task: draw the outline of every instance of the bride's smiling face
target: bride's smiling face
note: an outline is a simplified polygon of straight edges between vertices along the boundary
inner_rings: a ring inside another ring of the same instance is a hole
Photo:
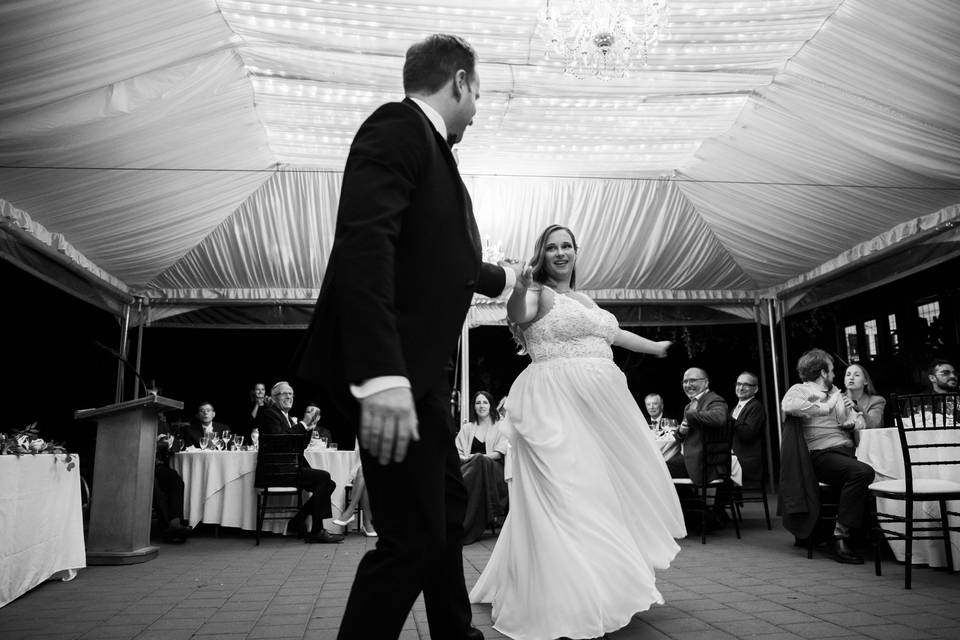
[[[569,281],[574,269],[577,255],[572,236],[565,230],[559,229],[549,234],[545,247],[545,270],[548,277],[555,283],[565,283]]]

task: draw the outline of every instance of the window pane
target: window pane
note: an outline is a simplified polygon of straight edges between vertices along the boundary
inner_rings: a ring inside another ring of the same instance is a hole
[[[940,313],[938,301],[931,301],[933,302],[918,305],[918,313],[919,317],[925,320],[928,326],[938,319]]]
[[[847,352],[847,359],[849,363],[860,359],[859,358],[857,344],[857,328],[855,324],[844,328],[845,339]]]
[[[869,320],[864,323],[864,331],[866,339],[867,353],[869,359],[875,359],[878,353],[877,344],[877,325],[876,320]]]
[[[888,317],[889,339],[889,343],[891,350],[891,352],[895,354],[899,352],[899,342],[898,337],[896,315],[894,314],[889,314]]]

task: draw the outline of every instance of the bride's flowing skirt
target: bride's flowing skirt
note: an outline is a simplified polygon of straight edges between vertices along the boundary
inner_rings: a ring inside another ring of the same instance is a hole
[[[669,473],[643,416],[628,389],[624,375],[612,361],[598,358],[575,358],[533,363],[519,376],[508,395],[508,419],[500,423],[511,440],[510,510],[490,560],[470,595],[471,602],[491,602],[495,629],[517,640],[547,640],[560,637],[593,638],[626,626],[634,614],[664,600],[655,585],[654,569],[666,569],[680,549],[674,539],[686,536],[681,510]]]

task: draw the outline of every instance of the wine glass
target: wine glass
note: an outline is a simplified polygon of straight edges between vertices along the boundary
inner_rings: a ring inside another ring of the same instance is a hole
[[[255,427],[251,432],[251,446],[254,450],[258,449],[259,434],[259,430]]]
[[[224,429],[222,432],[222,438],[225,443],[227,443],[228,447],[232,439],[231,432],[229,429]]]
[[[234,434],[233,439],[235,450],[239,451],[242,450],[243,440],[244,442],[244,436],[239,434]]]
[[[207,450],[210,444],[210,436],[204,435],[200,438],[200,442],[199,442],[201,450]]]
[[[224,440],[220,437],[219,433],[215,433],[211,441],[212,446],[215,450],[219,451],[223,450],[224,446]]]

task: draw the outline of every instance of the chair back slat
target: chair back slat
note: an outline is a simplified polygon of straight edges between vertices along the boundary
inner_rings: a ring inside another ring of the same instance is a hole
[[[263,488],[283,486],[296,487],[300,479],[300,460],[303,450],[303,436],[299,434],[261,434],[259,440],[256,471],[254,484],[256,488]]]
[[[715,428],[704,429],[703,454],[702,460],[703,468],[702,478],[709,478],[708,469],[714,469],[724,479],[729,479],[731,471],[731,457],[732,453],[733,425],[731,421],[726,421],[723,425]]]
[[[925,394],[891,395],[891,402],[902,449],[907,492],[913,492],[913,466],[927,467],[960,464],[960,398],[960,394],[946,394],[924,393]]]

